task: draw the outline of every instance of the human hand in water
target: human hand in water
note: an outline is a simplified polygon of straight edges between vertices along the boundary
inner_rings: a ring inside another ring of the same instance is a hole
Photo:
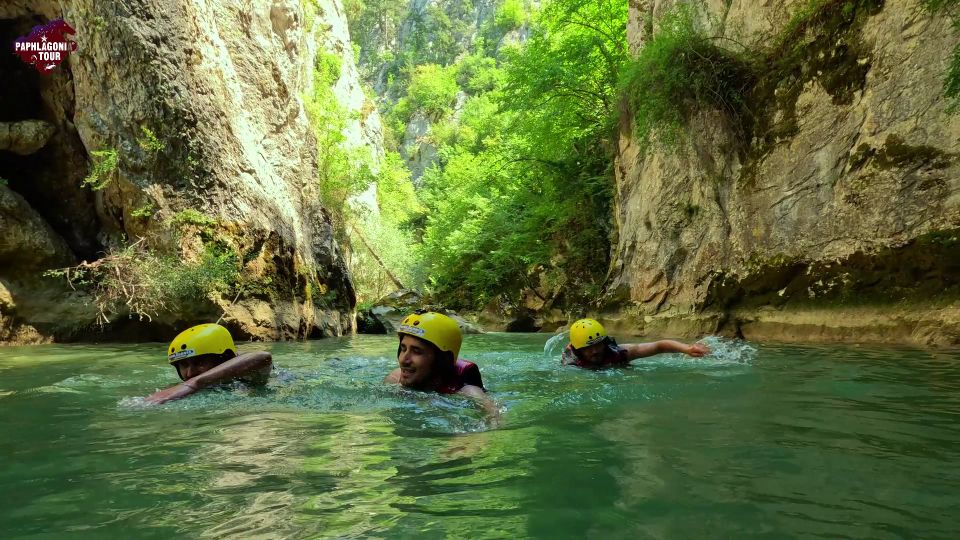
[[[704,356],[710,353],[710,349],[705,344],[699,343],[694,343],[688,347],[686,353],[690,356],[699,358]]]

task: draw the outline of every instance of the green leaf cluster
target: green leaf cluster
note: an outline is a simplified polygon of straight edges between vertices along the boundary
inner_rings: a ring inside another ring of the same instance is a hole
[[[138,144],[142,150],[152,153],[156,153],[165,149],[167,145],[158,139],[154,132],[145,126],[141,126],[143,137],[137,139]]]
[[[446,67],[434,64],[418,65],[413,72],[408,90],[409,104],[416,110],[422,111],[433,117],[441,117],[451,110],[459,90],[457,82],[457,70],[454,66]]]
[[[346,217],[348,199],[367,187],[372,178],[369,152],[362,149],[348,149],[343,146],[345,139],[343,133],[349,118],[333,92],[333,86],[339,78],[342,70],[342,60],[334,54],[319,50],[314,63],[312,92],[304,97],[304,104],[317,144],[318,167],[316,172],[318,193],[322,205],[331,213],[338,230],[342,233]]]
[[[98,191],[107,187],[112,179],[119,162],[119,156],[116,150],[112,149],[106,149],[108,150],[94,151],[90,153],[95,160],[95,163],[90,173],[86,176],[82,182],[82,186],[89,187],[94,191]]]
[[[523,0],[504,0],[496,9],[493,20],[497,30],[503,34],[520,27],[526,22],[527,16],[527,10]]]
[[[726,111],[735,120],[740,119],[747,106],[746,96],[752,86],[754,78],[748,62],[735,53],[718,47],[695,26],[693,9],[682,4],[659,19],[658,30],[652,39],[646,42],[635,59],[627,63],[621,78],[621,86],[628,99],[633,115],[636,139],[643,145],[655,140],[667,146],[675,144],[692,112],[706,107]]]
[[[495,297],[518,298],[523,290],[551,296],[565,295],[574,302],[607,272],[612,191],[612,139],[615,122],[619,70],[626,57],[626,4],[611,2],[557,0],[546,5],[532,22],[531,36],[525,47],[501,51],[502,66],[481,55],[468,55],[457,64],[458,82],[470,91],[457,121],[435,123],[431,136],[439,148],[440,162],[424,173],[420,195],[427,212],[412,221],[423,240],[418,250],[420,276],[428,290],[447,305],[478,308]]]
[[[175,213],[169,220],[171,225],[178,229],[186,225],[192,225],[202,228],[213,227],[216,223],[215,219],[195,209],[188,208]]]
[[[951,54],[948,70],[944,82],[944,89],[945,95],[951,102],[951,111],[954,112],[960,111],[960,43],[953,50]],[[945,13],[952,18],[955,28],[960,30],[960,0],[923,0],[924,6],[930,11],[934,13]]]

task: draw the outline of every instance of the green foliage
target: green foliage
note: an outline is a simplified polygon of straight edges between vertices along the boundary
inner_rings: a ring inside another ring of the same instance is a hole
[[[495,59],[478,53],[464,57],[456,66],[456,80],[459,87],[472,94],[478,94],[495,90],[501,87],[503,80],[503,72],[497,67]]]
[[[413,73],[408,91],[410,102],[414,108],[436,117],[441,117],[451,111],[459,88],[457,84],[455,67],[443,67],[435,64],[419,65]]]
[[[410,178],[410,171],[406,168],[400,155],[394,152],[386,154],[376,179],[377,199],[382,221],[399,226],[408,222],[412,216],[422,212],[423,208],[420,204]]]
[[[950,112],[955,112],[960,111],[960,44],[954,47],[952,52],[947,74],[945,78],[944,89],[946,97],[951,100]],[[924,6],[930,11],[934,13],[946,13],[953,19],[954,25],[957,29],[960,29],[960,0],[923,0]]]
[[[316,56],[313,72],[313,90],[310,95],[304,96],[305,108],[317,142],[318,166],[316,173],[318,192],[321,203],[331,214],[340,233],[346,220],[347,202],[349,197],[364,190],[372,178],[369,153],[361,149],[349,150],[343,146],[345,139],[343,132],[349,119],[348,115],[336,99],[332,87],[339,78],[342,67],[342,60],[334,54],[320,51]]]
[[[145,126],[141,126],[141,130],[143,134],[142,138],[136,139],[140,148],[150,153],[156,153],[165,149],[166,147],[165,143],[161,142],[151,130]]]
[[[330,86],[334,85],[341,75],[342,67],[342,59],[337,55],[324,51],[318,51],[314,60],[314,85]]]
[[[7,186],[9,185],[9,181],[6,178],[0,177],[0,186]]]
[[[197,260],[188,262],[173,256],[160,254],[144,247],[142,240],[129,246],[111,249],[104,257],[92,263],[83,263],[75,267],[47,271],[43,274],[48,277],[65,277],[73,286],[89,290],[99,313],[98,323],[107,325],[115,315],[123,314],[149,320],[163,312],[176,312],[180,304],[194,304],[198,298],[207,298],[231,293],[239,280],[239,261],[235,252],[208,245]]]
[[[727,111],[732,119],[739,120],[746,107],[746,94],[751,88],[753,77],[747,62],[731,52],[718,47],[695,27],[692,9],[682,4],[660,19],[657,34],[642,47],[635,60],[629,62],[622,76],[622,87],[629,100],[634,118],[636,137],[643,145],[654,139],[668,146],[677,142],[683,126],[693,111],[703,108],[712,108]]]
[[[239,262],[237,254],[231,250],[227,250],[214,245],[207,245],[198,262],[187,263],[169,258],[161,258],[161,263],[152,276],[158,287],[159,294],[166,298],[175,302],[187,302],[198,297],[208,297],[214,295],[226,295],[232,293],[239,278]]]
[[[95,163],[91,171],[83,181],[81,185],[86,187],[90,187],[93,191],[98,191],[104,189],[111,181],[119,163],[119,157],[116,150],[111,149],[91,152],[92,157],[95,159]]]
[[[376,194],[379,213],[355,212],[351,215],[349,236],[351,248],[348,264],[360,302],[372,302],[397,289],[396,278],[406,287],[415,285],[412,271],[415,261],[415,240],[407,225],[412,216],[420,214],[423,210],[410,179],[410,172],[404,165],[402,158],[395,152],[388,152],[380,165],[380,169],[376,177]]]
[[[526,9],[522,0],[504,0],[502,4],[497,7],[494,16],[494,24],[500,32],[505,33],[522,26],[526,21]]]
[[[524,47],[503,52],[505,68],[504,96],[501,102],[506,109],[518,113],[517,128],[521,129],[532,139],[531,143],[544,151],[544,158],[564,160],[578,152],[594,153],[596,144],[603,140],[609,140],[617,121],[618,83],[621,66],[627,60],[626,33],[627,5],[621,2],[562,0],[555,0],[545,5],[531,27],[532,34]]]
[[[612,138],[617,110],[619,68],[627,57],[625,32],[627,4],[557,0],[546,5],[531,25],[532,34],[526,46],[502,52],[503,68],[479,54],[465,57],[457,68],[460,83],[473,94],[465,103],[458,122],[434,124],[432,136],[439,149],[440,163],[424,172],[420,194],[427,211],[411,220],[423,238],[418,253],[420,278],[434,296],[447,305],[478,308],[497,296],[518,297],[522,289],[547,295],[565,294],[568,302],[577,302],[606,273],[608,262],[612,176]],[[494,82],[469,86],[485,71],[492,73]]]
[[[155,206],[152,202],[148,202],[147,204],[132,211],[131,214],[132,217],[141,218],[147,218],[152,216],[155,210]]]
[[[191,225],[203,228],[210,227],[216,224],[215,219],[194,209],[186,209],[176,213],[169,219],[169,223],[177,229],[185,225]]]

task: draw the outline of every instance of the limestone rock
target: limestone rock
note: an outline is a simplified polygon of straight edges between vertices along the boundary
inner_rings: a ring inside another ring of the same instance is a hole
[[[144,235],[158,247],[177,248],[165,222],[182,209],[196,209],[215,222],[215,233],[228,244],[238,247],[244,260],[267,261],[274,289],[284,291],[262,306],[244,292],[237,303],[251,316],[230,322],[238,337],[281,339],[351,332],[355,294],[326,210],[319,205],[316,187],[317,150],[300,96],[311,83],[314,33],[324,26],[324,17],[343,10],[338,0],[327,1],[314,28],[306,28],[304,9],[300,0],[218,0],[210,2],[47,0],[24,2],[18,0],[0,6],[0,16],[17,18],[27,32],[33,21],[63,17],[77,29],[78,52],[37,89],[53,118],[42,117],[58,129],[42,152],[50,152],[49,164],[64,163],[69,175],[38,174],[39,181],[16,180],[15,189],[63,236],[73,252],[82,258],[93,259],[107,247]],[[115,151],[119,162],[102,191],[94,193],[80,187],[93,151]],[[166,323],[187,324],[208,317],[211,304],[199,298],[196,306],[185,306]],[[230,314],[235,306],[227,298],[214,301]]]
[[[770,119],[770,130],[779,136],[742,141],[727,115],[705,109],[691,119],[680,149],[642,151],[632,136],[629,113],[623,118],[617,165],[616,221],[619,232],[608,290],[629,291],[629,303],[653,321],[691,321],[684,335],[703,328],[702,320],[738,333],[737,317],[746,322],[757,308],[787,313],[812,303],[823,309],[854,299],[876,301],[880,310],[892,299],[930,300],[957,292],[955,249],[951,239],[960,226],[960,116],[948,114],[942,88],[950,54],[960,38],[947,19],[925,11],[918,1],[889,2],[852,27],[844,43],[811,41],[825,52],[805,59],[804,79],[776,81],[777,99],[751,104]],[[770,42],[799,3],[709,2],[704,24],[746,43]],[[650,9],[657,16],[677,2],[649,2],[631,1],[630,39],[640,47],[645,39],[640,9]],[[845,61],[832,66],[821,63],[824,57]]]
[[[20,155],[30,155],[46,145],[56,130],[52,124],[41,120],[28,120],[16,122],[0,122],[0,150],[7,150]]]
[[[68,266],[74,262],[72,253],[61,237],[55,233],[49,225],[22,197],[5,186],[0,185],[0,262],[0,274],[9,276],[26,272],[35,272],[39,269]]]

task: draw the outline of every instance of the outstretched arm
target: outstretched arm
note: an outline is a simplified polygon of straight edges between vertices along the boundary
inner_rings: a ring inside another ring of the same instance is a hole
[[[190,381],[186,381],[172,387],[159,391],[145,398],[145,402],[149,404],[161,404],[170,401],[183,398],[196,392],[198,388],[190,383]]]
[[[272,355],[267,352],[255,352],[243,354],[227,361],[187,381],[200,388],[206,388],[241,377],[254,377],[269,373],[269,369],[272,365]]]
[[[483,410],[488,421],[491,427],[498,428],[501,421],[501,417],[499,407],[494,401],[482,388],[471,385],[466,385],[458,392],[469,397],[477,402]]]
[[[245,353],[209,370],[202,374],[169,388],[157,392],[147,397],[145,401],[151,404],[159,404],[186,397],[201,389],[242,376],[257,376],[262,377],[269,374],[269,369],[272,364],[272,356],[265,352]]]
[[[660,340],[655,342],[635,344],[624,344],[622,347],[627,350],[628,356],[630,360],[652,356],[663,353],[682,353],[694,357],[702,357],[710,352],[710,349],[705,345],[698,343],[689,345],[673,340]]]

